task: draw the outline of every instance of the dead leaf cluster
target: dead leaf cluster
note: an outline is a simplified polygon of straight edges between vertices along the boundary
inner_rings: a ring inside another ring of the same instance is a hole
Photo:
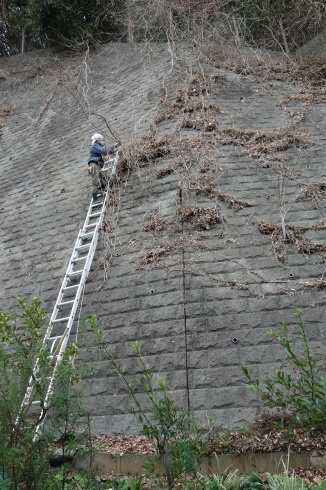
[[[161,244],[157,249],[153,249],[140,258],[138,262],[137,267],[142,266],[147,264],[151,264],[155,267],[160,267],[161,265],[162,259],[168,255],[169,255],[177,248],[177,244]]]
[[[227,81],[227,77],[224,75],[220,74],[216,74],[211,77],[211,79],[214,83],[218,83],[222,84],[226,82]]]
[[[312,58],[297,60],[275,60],[266,58],[262,59],[253,59],[255,58],[246,59],[240,56],[234,55],[231,57],[223,56],[209,52],[207,55],[209,61],[214,67],[228,69],[244,76],[252,76],[257,77],[260,81],[263,79],[272,81],[276,80],[291,84],[296,83],[306,83],[315,86],[323,85],[326,78],[326,63],[321,60]]]
[[[2,134],[2,126],[3,128],[2,118],[9,115],[10,114],[12,110],[9,106],[0,108],[0,137]]]
[[[189,83],[187,90],[187,95],[190,97],[195,96],[206,95],[208,92],[209,85],[209,81],[205,79],[202,75],[192,79]]]
[[[238,281],[234,280],[228,282],[225,284],[233,289],[246,290],[246,291],[249,290],[249,286],[246,284],[237,282]]]
[[[318,435],[314,435],[303,429],[295,428],[282,431],[275,427],[273,428],[264,426],[251,429],[247,431],[229,431],[217,433],[210,438],[210,452],[223,453],[229,452],[246,453],[255,453],[260,452],[265,453],[275,451],[286,451],[290,450],[298,452],[314,450],[321,450],[326,449],[326,432],[322,433]]]
[[[215,188],[215,180],[213,175],[211,174],[206,174],[204,175],[200,175],[189,183],[189,190],[195,193],[196,196],[200,195],[212,198],[216,195]]]
[[[167,136],[157,139],[155,133],[152,132],[135,141],[129,148],[132,159],[136,161],[141,164],[145,165],[152,162],[157,159],[163,157],[167,155],[171,152],[171,142],[169,137]]]
[[[295,475],[296,476],[302,479],[304,483],[306,483],[309,489],[310,487],[315,485],[321,487],[322,483],[326,480],[326,471],[322,469],[311,468],[305,468],[299,467],[293,470],[293,471]],[[290,477],[292,472],[289,472]]]
[[[204,114],[208,114],[211,112],[222,112],[222,109],[218,105],[214,104],[207,104],[202,101],[196,101],[189,98],[186,89],[178,89],[176,93],[176,98],[170,105],[167,109],[158,114],[155,119],[155,123],[158,124],[163,121],[171,119],[177,116],[181,117],[182,115],[186,114],[188,115],[197,113]]]
[[[216,198],[220,201],[227,203],[229,207],[233,209],[236,212],[246,207],[250,207],[250,204],[248,202],[240,200],[232,196],[219,192],[215,191],[216,184],[215,183],[215,177],[212,172],[207,174],[200,175],[189,183],[189,190],[195,193],[196,196],[200,195],[205,196],[211,198]]]
[[[158,171],[156,175],[158,179],[164,178],[164,177],[173,173],[174,171],[174,169],[172,165],[168,165]]]
[[[324,258],[326,255],[326,244],[324,243],[317,243],[305,237],[298,237],[296,241],[297,247],[299,252],[307,254],[312,254],[316,253],[322,255]]]
[[[113,253],[108,253],[104,255],[100,261],[99,266],[99,268],[106,270],[111,267],[113,259],[112,254]]]
[[[12,110],[11,107],[4,107],[0,108],[0,117],[2,117],[6,116],[10,114]]]
[[[196,250],[206,250],[207,247],[202,244],[196,240],[190,238],[188,242],[192,248],[193,247]]]
[[[186,142],[178,141],[173,140],[173,137],[171,137],[171,153],[173,153],[173,159],[168,163],[159,169],[156,174],[156,178],[160,179],[175,172],[188,173],[189,168],[193,166],[193,161],[187,152],[187,146]]]
[[[91,446],[97,450],[98,450],[112,454],[118,454],[121,456],[124,454],[152,454],[156,452],[153,446],[147,438],[143,436],[133,436],[121,435],[117,436],[101,435],[95,435],[95,434],[90,437],[87,447]]]
[[[319,278],[312,282],[308,282],[300,283],[306,288],[316,290],[321,290],[326,288],[326,280],[323,278]]]
[[[296,452],[326,450],[326,432],[315,435],[303,429],[295,428],[282,431],[275,427],[265,427],[264,424],[248,430],[212,432],[209,436],[209,453],[258,453],[256,452],[266,453],[274,451],[288,451],[289,449]],[[145,436],[125,435],[112,436],[106,435],[91,435],[87,445],[107,453],[112,454],[151,454],[155,453],[154,447]]]
[[[288,168],[284,159],[274,156],[267,155],[259,162],[263,168],[272,168],[275,172],[279,173],[284,176],[289,178],[291,180],[295,180],[299,177],[298,173],[294,172],[292,168]],[[253,158],[261,158],[261,155],[257,154],[248,154]]]
[[[326,194],[326,183],[324,182],[319,182],[321,183],[306,184],[302,184],[302,187],[299,195],[297,199],[297,200],[304,199],[310,199],[314,204],[317,209],[319,206],[321,196]]]
[[[217,207],[207,208],[201,208],[196,206],[188,205],[183,208],[182,213],[183,218],[185,222],[189,223],[196,230],[209,230],[215,225],[224,221],[224,217],[220,213],[219,209]]]
[[[250,207],[251,206],[248,202],[240,200],[224,193],[218,193],[216,195],[218,199],[219,200],[225,202],[236,212],[246,207]]]
[[[206,116],[203,116],[199,117],[195,117],[191,118],[191,117],[183,119],[181,126],[181,129],[192,129],[198,131],[211,132],[217,129],[218,125],[218,121],[214,118],[204,117]]]
[[[293,102],[301,102],[305,107],[309,108],[317,104],[326,103],[326,95],[325,86],[321,86],[305,85],[303,89],[298,94],[294,95],[290,95],[284,98],[278,102],[277,106],[285,106]],[[325,80],[323,83],[325,84]]]
[[[109,200],[109,206],[112,207],[118,207],[120,203],[120,197],[111,192],[109,195],[108,202]]]
[[[269,132],[246,130],[235,128],[225,128],[220,133],[220,143],[226,145],[239,145],[243,146],[248,150],[256,152],[257,156],[263,153],[267,153],[283,151],[287,149],[295,147],[300,148],[307,148],[313,145],[313,142],[305,135],[287,128],[281,128],[275,129]]]
[[[129,159],[129,169],[137,165],[139,167],[146,167],[151,163],[161,158],[166,157],[173,158],[173,161],[157,172],[157,177],[160,178],[171,173],[177,168],[186,170],[188,161],[191,157],[190,152],[204,146],[209,147],[217,147],[219,143],[214,133],[202,131],[198,133],[191,133],[190,137],[181,138],[174,133],[169,133],[161,138],[157,138],[154,130],[151,133],[133,142],[129,149],[130,154]]]
[[[147,217],[146,224],[143,226],[142,231],[157,231],[159,232],[165,230],[167,227],[167,221],[154,212],[151,212]]]
[[[274,250],[277,255],[278,260],[283,262],[285,259],[285,244],[295,244],[299,252],[309,254],[317,253],[325,257],[326,253],[326,244],[322,243],[317,243],[303,236],[304,233],[310,230],[322,230],[326,229],[326,224],[314,225],[310,227],[301,227],[287,224],[284,231],[281,225],[267,222],[257,222],[256,225],[261,233],[266,234],[270,234]]]

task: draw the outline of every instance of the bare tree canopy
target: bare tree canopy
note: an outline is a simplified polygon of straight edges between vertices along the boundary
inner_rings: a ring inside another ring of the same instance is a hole
[[[49,46],[60,46],[66,49],[83,50],[86,45],[110,41],[137,42],[149,41],[153,42],[210,40],[218,37],[233,38],[238,45],[242,43],[289,52],[295,50],[326,28],[326,3],[314,0],[108,0],[0,0],[0,56],[12,55],[24,51],[26,46],[28,50]]]

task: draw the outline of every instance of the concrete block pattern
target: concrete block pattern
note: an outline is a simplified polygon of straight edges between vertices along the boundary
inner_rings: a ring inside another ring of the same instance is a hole
[[[232,67],[218,68],[209,62],[201,64],[195,50],[181,49],[175,66],[165,45],[151,46],[150,56],[143,45],[111,44],[85,55],[68,57],[46,51],[29,53],[0,60],[0,68],[8,78],[0,80],[0,94],[12,111],[2,122],[0,165],[1,180],[0,199],[0,310],[5,311],[12,309],[16,293],[28,298],[41,293],[47,312],[51,313],[73,246],[89,205],[91,190],[86,168],[91,135],[95,132],[103,133],[108,143],[121,142],[127,161],[119,186],[112,190],[106,218],[107,231],[103,231],[83,298],[80,317],[97,314],[109,349],[134,381],[141,373],[132,345],[139,341],[144,359],[166,384],[173,397],[204,421],[207,416],[215,418],[218,425],[237,427],[254,421],[256,402],[246,387],[240,364],[245,364],[261,375],[266,375],[284,359],[284,354],[268,334],[269,329],[277,330],[283,321],[295,323],[295,309],[302,308],[314,352],[325,359],[325,332],[323,283],[326,233],[325,228],[325,137],[322,126],[326,111],[324,102],[309,108],[309,116],[295,123],[288,110],[301,110],[300,85],[275,80],[267,89],[263,77],[258,73],[253,77],[233,72]],[[86,412],[91,412],[92,431],[100,433],[138,433],[140,428],[128,410],[130,402],[125,386],[115,373],[103,349],[99,349],[87,326],[83,327],[77,324]],[[277,143],[286,131],[304,136],[310,144],[259,150],[254,135]],[[218,74],[225,76],[225,83],[211,83],[207,95],[189,96],[189,80],[199,76],[203,68],[207,80]],[[207,217],[216,208],[223,218],[220,222],[203,221],[200,226],[184,212],[189,207]],[[187,116],[202,122],[206,116],[217,120],[216,130],[208,131],[195,127],[183,127]],[[140,155],[156,144],[165,137],[164,152],[146,161]],[[186,94],[179,110],[169,117],[163,114],[175,109],[177,89]],[[297,234],[284,236],[281,226],[283,218],[285,230],[295,230]],[[292,95],[296,98],[284,105],[281,100]],[[187,103],[200,108],[187,113]],[[259,230],[258,223],[265,223],[266,234]],[[271,232],[275,224],[281,231],[277,236]],[[252,136],[250,141],[243,138],[249,131]],[[25,67],[35,74],[28,78]],[[309,241],[303,253],[299,247]],[[233,139],[225,139],[232,129]]]

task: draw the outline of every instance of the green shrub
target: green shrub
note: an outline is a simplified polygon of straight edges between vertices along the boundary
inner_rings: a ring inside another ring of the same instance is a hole
[[[103,340],[103,333],[98,327],[98,319],[93,315],[89,322],[98,341],[106,353],[114,369],[124,381],[132,401],[130,412],[134,414],[142,429],[142,433],[155,445],[158,459],[163,459],[169,487],[173,486],[174,480],[188,473],[197,474],[197,467],[209,449],[205,436],[207,432],[206,427],[202,426],[196,418],[190,416],[186,408],[178,406],[174,400],[170,397],[166,384],[155,375],[142,356],[138,342],[134,342],[134,349],[141,368],[141,374],[135,382],[130,382],[123,367],[119,365]],[[148,462],[147,468],[153,473],[155,469],[156,458]],[[139,393],[144,393],[147,400],[148,409],[145,409]]]
[[[63,458],[67,447],[71,449],[74,432],[79,415],[80,396],[71,384],[78,380],[73,360],[77,349],[73,344],[65,353],[64,358],[56,372],[53,393],[49,400],[49,409],[51,413],[46,425],[35,438],[40,408],[34,415],[30,406],[23,407],[22,404],[31,376],[35,376],[33,368],[38,357],[40,369],[37,374],[39,379],[35,384],[34,400],[43,400],[48,384],[42,381],[53,369],[48,351],[43,345],[43,338],[47,317],[40,299],[36,297],[29,302],[17,295],[15,305],[19,313],[0,313],[0,470],[10,481],[10,489],[25,488],[32,489],[55,488],[49,484],[49,459],[54,441],[60,440]]]
[[[250,384],[250,389],[256,394],[260,396],[265,406],[284,409],[284,414],[293,418],[296,424],[315,431],[323,431],[326,427],[326,379],[321,372],[320,359],[312,354],[308,338],[305,329],[301,310],[296,310],[297,323],[294,329],[294,339],[290,340],[288,336],[290,329],[287,323],[282,323],[282,330],[276,333],[269,331],[272,338],[276,340],[286,353],[286,358],[281,369],[276,369],[262,381],[252,375],[245,366],[241,367]]]

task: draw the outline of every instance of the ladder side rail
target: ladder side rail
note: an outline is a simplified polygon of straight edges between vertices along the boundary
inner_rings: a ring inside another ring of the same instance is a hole
[[[50,324],[46,333],[46,337],[44,339],[44,344],[50,336],[52,331],[51,322],[56,319],[56,314],[58,310],[58,305],[61,303],[63,295],[63,290],[65,286],[66,279],[68,279],[68,275],[70,271],[71,265],[73,264],[75,257],[75,252],[76,248],[80,245],[79,241],[81,241],[81,236],[87,225],[89,221],[89,217],[91,216],[92,212],[92,202],[88,209],[87,215],[84,222],[83,226],[79,232],[78,236],[75,243],[66,271],[55,305],[50,319]],[[105,211],[106,204],[107,200],[107,196],[108,192],[107,192],[102,206],[100,219],[96,226],[94,230],[94,237],[98,228],[98,224],[101,224],[103,220],[103,211]]]
[[[105,194],[102,204],[101,211],[100,210],[101,215],[99,218],[98,222],[96,224],[97,229],[102,223],[106,209],[107,202],[109,193],[109,189],[108,189]],[[89,206],[88,212],[85,220],[84,225],[82,229],[84,231],[86,231],[86,227],[87,227],[89,223],[90,217],[93,213],[93,206],[92,201]]]
[[[85,219],[84,224],[82,229],[83,231],[86,230],[86,226],[88,225],[90,218],[90,217],[93,213],[93,202],[92,200],[89,206],[87,214]]]
[[[67,278],[67,274],[72,263],[74,259],[75,250],[79,243],[80,239],[80,235],[82,234],[82,230],[80,230],[77,237],[74,248],[67,266],[66,272],[62,281],[61,287],[58,294],[56,302],[53,309],[52,314],[50,318],[49,326],[46,332],[43,343],[45,344],[47,340],[50,336],[52,331],[53,326],[52,322],[56,319],[56,315],[58,311],[58,306],[62,301],[63,294],[63,290],[66,285]]]
[[[82,294],[83,289],[86,283],[86,281],[92,262],[95,252],[97,244],[98,238],[98,230],[100,225],[100,221],[96,227],[90,246],[85,263],[84,267],[76,293],[74,301],[69,317],[67,324],[66,330],[64,336],[68,339],[72,326],[78,306],[80,298]],[[60,354],[64,349],[62,346],[64,343],[66,347],[65,340],[61,346],[60,350]]]
[[[79,233],[74,246],[63,281],[55,304],[53,310],[50,320],[49,326],[46,332],[43,342],[44,346],[51,334],[53,326],[51,324],[56,318],[56,314],[58,310],[58,305],[61,303],[63,295],[63,290],[65,286],[66,281],[68,278],[69,270],[75,258],[75,251],[78,246],[81,239],[83,232],[88,224],[92,211],[93,206],[91,201],[88,210],[87,215],[85,219],[84,224]],[[85,283],[86,281],[86,277],[90,269],[90,267],[95,251],[97,243],[99,229],[103,221],[107,203],[108,198],[109,190],[107,190],[102,205],[101,210],[101,214],[98,220],[94,229],[92,240],[90,246],[85,262],[82,276],[80,280],[80,284]],[[79,286],[76,295],[76,298],[80,289],[80,288]],[[72,310],[76,311],[76,306],[74,309],[74,304]],[[85,269],[88,271],[85,274]]]
[[[35,430],[34,441],[44,423],[46,416],[48,401],[51,394],[56,372],[62,360],[67,345],[81,295],[85,286],[87,277],[91,267],[92,262],[96,249],[100,229],[105,215],[110,189],[106,190],[99,215],[99,219],[95,223],[92,239],[88,251],[75,297],[71,302],[73,304],[71,310],[66,328],[60,339],[58,354],[54,354],[56,358],[54,366],[39,419]],[[72,267],[76,258],[75,254],[78,246],[82,245],[82,239],[81,235],[86,232],[91,218],[93,214],[93,202],[91,202],[84,222],[83,228],[80,230],[70,259],[61,286],[43,341],[43,348],[45,347],[48,340],[51,336],[56,316],[59,310],[59,305],[62,300],[69,275],[72,271]],[[20,410],[15,423],[18,424],[19,417],[25,405],[30,403],[34,385],[33,384],[39,370],[39,356],[36,360],[32,375]],[[113,175],[115,175],[117,166],[119,159],[119,152],[117,152],[114,158],[107,162],[113,162],[111,169]],[[109,167],[104,170],[108,171]]]
[[[116,157],[115,155],[114,162],[112,168],[112,175],[115,175],[116,174],[116,170],[119,160],[119,152],[117,152]]]
[[[53,322],[56,318],[59,303],[62,301],[63,294],[63,290],[65,286],[67,278],[67,273],[73,261],[76,248],[78,245],[80,240],[80,236],[82,233],[82,228],[78,234],[70,259],[68,263],[67,271],[64,276],[59,293],[50,318],[49,324],[45,333],[43,340],[42,349],[46,348],[47,341],[51,334],[53,330]],[[37,357],[34,366],[32,374],[30,377],[26,391],[18,414],[16,420],[16,425],[19,421],[19,417],[22,412],[24,408],[29,402],[33,392],[33,383],[39,371],[39,357]],[[92,210],[92,204],[91,204],[88,211],[86,221]]]
[[[97,245],[98,237],[99,230],[98,230],[100,223],[98,223],[95,230],[85,262],[83,270],[75,296],[74,302],[70,313],[67,325],[68,333],[65,335],[69,335],[72,325],[77,309],[80,298],[88,276]]]
[[[80,298],[89,272],[96,249],[100,226],[104,217],[105,211],[105,206],[107,199],[107,195],[103,203],[101,218],[97,224],[88,254],[78,289],[76,295],[73,307],[70,314],[66,329],[64,333],[64,337],[61,343],[59,351],[57,355],[51,378],[50,383],[49,383],[39,419],[40,420],[36,427],[34,439],[36,438],[44,424],[49,398],[52,392],[55,375],[63,357],[64,352],[67,346],[71,330]]]
[[[53,388],[56,373],[59,366],[63,358],[64,352],[67,346],[79,301],[84,287],[86,282],[86,278],[89,271],[91,265],[92,259],[94,255],[97,243],[98,233],[95,233],[93,242],[94,242],[89,251],[87,265],[87,267],[85,263],[85,268],[79,284],[74,303],[61,343],[58,354],[57,354],[49,385],[48,384],[46,395],[43,402],[43,406],[39,417],[39,421],[36,426],[35,430],[34,439],[35,440],[41,429],[44,423],[49,401]]]
[[[66,328],[55,363],[51,378],[44,401],[44,406],[42,409],[40,417],[40,421],[35,430],[37,435],[41,429],[45,417],[43,417],[44,413],[47,409],[48,400],[51,394],[56,372],[62,360],[64,352],[67,346],[71,330],[75,317],[81,295],[86,283],[86,279],[89,273],[95,253],[98,240],[99,230],[103,220],[106,209],[106,205],[108,198],[109,191],[107,191],[104,199],[100,218],[97,223],[95,228],[94,233],[87,256],[82,274],[73,305]],[[92,208],[92,203],[90,206],[90,211]]]
[[[33,383],[39,371],[39,362],[40,358],[37,356],[33,369],[32,374],[30,377],[27,388],[16,419],[16,424],[18,424],[20,415],[25,407],[29,402],[33,391]],[[63,290],[65,283],[66,278],[66,274],[65,274],[57,299],[50,318],[49,324],[45,333],[41,349],[46,348],[46,344],[48,339],[51,335],[53,328],[53,320],[55,320],[58,309],[58,305],[61,301],[63,294]],[[81,234],[81,229],[77,238],[75,244],[69,263],[68,268],[74,256],[75,249],[78,244],[79,239]]]
[[[36,377],[39,370],[39,357],[37,357],[33,369],[32,374],[30,377],[27,388],[16,419],[16,425],[19,421],[19,417],[27,403],[29,403],[33,390],[33,383]],[[58,309],[58,305],[61,301],[63,294],[63,289],[65,284],[66,274],[65,274],[57,299],[50,318],[49,324],[45,333],[43,340],[42,349],[46,348],[46,344],[48,339],[51,335],[53,328],[53,320],[55,320]],[[77,238],[75,244],[69,263],[68,268],[73,259],[76,246],[78,246],[78,242],[81,234],[81,229]]]
[[[99,230],[102,220],[99,220],[94,231],[94,235],[93,235],[92,239],[85,262],[83,270],[75,296],[74,302],[70,313],[67,325],[67,331],[66,336],[69,336],[74,319],[83,290],[91,267],[93,258],[95,253],[98,240]],[[104,214],[105,208],[103,206],[103,210],[102,217]]]
[[[106,161],[103,168],[100,170],[103,172],[107,172],[111,169],[113,175],[115,175],[116,171],[116,169],[119,159],[120,156],[119,151],[117,151],[115,156],[112,158]],[[110,167],[107,165],[111,163],[113,162],[112,166]]]
[[[53,390],[53,387],[56,373],[62,361],[64,352],[67,346],[73,321],[73,318],[69,328],[67,328],[62,339],[59,351],[57,355],[56,354],[56,359],[48,387],[46,393],[38,420],[36,424],[33,440],[35,442],[36,439],[44,424],[48,408],[49,399]]]
[[[58,305],[61,303],[63,295],[63,291],[71,265],[72,265],[75,258],[75,251],[78,246],[81,239],[82,234],[86,228],[89,222],[90,217],[92,213],[93,206],[91,201],[88,210],[82,229],[80,230],[73,249],[66,271],[58,296],[51,315],[49,325],[46,332],[44,337],[43,344],[45,346],[47,340],[51,335],[52,330],[53,326],[52,322],[56,319],[56,315],[58,311]],[[105,194],[101,209],[101,214],[97,223],[94,229],[93,236],[90,247],[84,266],[84,272],[86,268],[87,268],[87,273],[85,274],[83,273],[80,283],[86,282],[86,276],[90,268],[90,263],[88,269],[86,266],[86,264],[89,260],[90,256],[92,261],[95,252],[98,236],[99,229],[103,221],[107,203],[109,192],[109,188]],[[119,157],[118,153],[113,160],[117,164]],[[90,253],[92,248],[92,255]],[[95,242],[94,237],[96,240]]]

